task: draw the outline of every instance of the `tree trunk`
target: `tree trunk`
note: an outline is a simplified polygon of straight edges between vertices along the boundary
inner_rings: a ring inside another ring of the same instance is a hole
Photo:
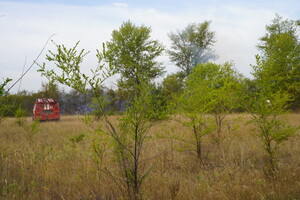
[[[201,137],[198,132],[197,128],[194,124],[193,129],[194,135],[196,142],[196,149],[197,157],[201,162],[202,160],[202,150],[201,141]]]

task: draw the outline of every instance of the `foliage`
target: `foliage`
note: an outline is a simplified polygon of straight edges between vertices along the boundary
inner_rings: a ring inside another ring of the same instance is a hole
[[[5,87],[8,83],[12,81],[12,79],[7,78],[3,81],[4,82],[0,84],[0,97],[5,95],[6,94]]]
[[[256,79],[256,89],[249,95],[245,95],[247,98],[245,105],[253,117],[253,122],[255,123],[258,130],[258,135],[264,144],[264,148],[267,155],[267,160],[266,164],[269,174],[273,176],[277,169],[277,159],[276,155],[280,145],[291,137],[295,133],[296,128],[286,124],[279,116],[285,113],[291,101],[295,105],[295,97],[299,96],[300,81],[300,44],[297,32],[299,25],[298,21],[288,20],[284,20],[279,16],[277,14],[271,25],[266,26],[267,34],[259,40],[262,42],[257,46],[261,52],[261,55],[256,55],[256,64],[254,67],[254,75]]]
[[[169,74],[163,81],[162,84],[164,96],[170,101],[170,100],[174,100],[175,96],[179,95],[183,90],[184,86],[183,81],[183,79],[180,73]]]
[[[0,123],[2,120],[3,119],[8,116],[14,116],[14,114],[18,107],[17,106],[12,104],[13,100],[10,96],[11,95],[7,96],[4,96],[0,97],[1,104],[0,109]]]
[[[166,97],[162,87],[159,85],[151,85],[149,86],[150,94],[148,97],[150,101],[150,106],[153,111],[152,118],[151,120],[153,121],[166,119],[169,111],[168,110],[168,102],[167,97]]]
[[[34,143],[34,138],[36,134],[40,131],[40,123],[39,119],[34,119],[32,123],[23,123],[22,125],[24,129],[27,133],[27,135],[28,139],[31,144]]]
[[[208,113],[213,114],[216,123],[217,131],[217,137],[214,138],[218,141],[220,140],[220,134],[222,130],[222,123],[228,113],[229,113],[234,109],[238,107],[240,98],[239,95],[239,91],[242,90],[242,83],[243,77],[233,68],[233,64],[229,62],[222,65],[213,64],[213,63],[200,64],[194,68],[193,72],[190,75],[187,80],[187,90],[196,90],[192,93],[199,93],[205,96],[201,98],[204,100],[205,99],[206,103],[209,107]]]
[[[288,106],[288,101],[290,101],[290,95],[286,92],[281,91],[275,92],[267,87],[252,95],[248,96],[246,105],[249,111],[252,115],[252,121],[255,125],[258,132],[257,134],[263,143],[264,145],[264,149],[267,154],[267,160],[266,165],[269,175],[273,176],[277,169],[277,159],[276,155],[281,144],[295,134],[297,128],[286,124],[283,119],[280,118],[280,115],[284,114]]]
[[[149,81],[157,76],[162,70],[154,60],[161,53],[162,49],[161,45],[157,42],[149,39],[150,29],[142,26],[138,27],[134,26],[130,21],[123,24],[119,32],[114,30],[112,42],[107,42],[107,51],[104,49],[102,53],[97,49],[97,56],[99,60],[99,64],[96,70],[92,70],[92,77],[81,72],[80,66],[86,53],[84,49],[77,51],[78,42],[74,47],[69,49],[62,45],[56,45],[57,49],[56,53],[50,51],[46,58],[49,61],[54,62],[57,68],[60,69],[60,74],[54,69],[48,70],[45,63],[41,65],[39,71],[51,81],[59,82],[83,93],[88,93],[88,85],[98,103],[98,107],[105,125],[98,127],[99,131],[109,136],[114,145],[114,150],[120,171],[122,182],[116,181],[121,189],[124,183],[128,198],[133,199],[141,199],[141,186],[146,174],[142,171],[140,158],[147,132],[150,127],[148,121],[153,118],[156,110],[152,108]],[[121,72],[122,81],[126,82],[130,96],[130,98],[126,99],[127,103],[125,114],[121,117],[119,125],[113,124],[109,119],[105,111],[106,101],[98,91],[105,79],[118,72]],[[104,65],[100,62],[104,60],[109,64],[104,72]],[[128,49],[123,53],[122,48]],[[121,43],[129,40],[129,43]],[[94,151],[99,149],[93,147]],[[132,39],[128,36],[134,36]],[[121,40],[122,38],[127,40]]]
[[[213,104],[212,100],[209,95],[210,89],[208,85],[202,85],[198,82],[196,74],[192,73],[187,77],[186,84],[186,88],[183,93],[183,94],[176,98],[178,102],[177,109],[181,115],[182,113],[185,119],[178,119],[183,125],[191,129],[194,140],[192,143],[196,152],[198,160],[202,161],[202,156],[203,152],[202,145],[201,140],[202,142],[202,137],[213,132],[214,128],[210,122],[211,122],[210,118],[205,114],[209,114],[213,109]],[[194,71],[198,70],[196,68]]]
[[[119,95],[116,91],[112,89],[108,89],[106,92],[106,96],[107,100],[108,103],[107,108],[108,109],[110,114],[115,114],[113,113],[121,112],[121,108],[119,106],[119,102],[121,102],[122,101]]]
[[[101,115],[102,117],[102,113],[99,109],[98,101],[100,101],[104,103],[104,109],[106,113],[106,114],[110,115],[115,114],[118,112],[121,112],[121,110],[119,107],[119,105],[120,97],[119,97],[117,92],[112,89],[104,88],[99,89],[99,97],[96,98],[100,98],[99,100],[94,97],[92,97],[90,105],[89,105],[92,110],[91,114],[92,113],[95,116],[97,120],[100,120]]]
[[[190,128],[194,136],[194,141],[192,142],[196,148],[197,156],[201,161],[202,157],[201,137],[216,132],[216,136],[214,133],[213,135],[217,142],[220,142],[220,135],[222,128],[222,123],[225,118],[239,103],[239,92],[242,88],[242,81],[243,77],[232,68],[232,63],[226,63],[222,65],[211,63],[207,63],[205,64],[198,64],[193,70],[186,80],[186,86],[182,94],[177,99],[178,103],[177,108],[180,114],[184,114],[185,118],[180,120],[183,125]],[[214,117],[215,123],[211,120],[210,113]]]
[[[7,104],[5,103],[7,99],[6,98],[5,96],[7,95],[7,90],[6,92],[5,88],[10,81],[12,81],[12,79],[7,78],[1,83],[0,84],[0,124],[1,122],[4,118],[6,115],[7,117],[7,112],[9,112],[9,109],[8,108],[10,104]]]
[[[256,55],[256,64],[254,67],[254,75],[257,81],[264,82],[269,85],[274,92],[276,92],[280,90],[287,91],[294,97],[299,97],[300,95],[300,42],[298,34],[299,26],[298,21],[290,20],[282,20],[284,19],[277,14],[274,20],[273,18],[272,24],[266,26],[267,34],[260,39],[260,44],[257,46],[261,53],[261,55]],[[299,107],[300,103],[293,100],[294,107],[298,105]]]
[[[103,65],[100,64],[101,60],[98,55],[99,61],[98,59],[99,65],[95,70],[91,70],[92,78],[88,80],[88,76],[80,71],[80,64],[82,63],[83,59],[89,52],[87,52],[83,49],[78,53],[76,49],[80,42],[77,42],[75,46],[69,49],[68,49],[63,45],[56,45],[53,41],[57,48],[57,54],[51,51],[45,56],[48,61],[54,62],[57,67],[61,70],[61,76],[58,76],[54,70],[55,69],[46,70],[46,64],[40,65],[40,69],[38,71],[42,73],[43,76],[47,77],[50,81],[55,82],[55,81],[66,85],[79,91],[83,93],[87,93],[87,84],[91,85],[95,84],[98,85],[102,83],[105,77],[97,77],[98,73],[103,69]]]
[[[19,106],[18,109],[17,109],[15,114],[16,122],[19,126],[22,126],[23,125],[25,121],[26,111],[24,110]]]
[[[58,101],[60,101],[61,97],[60,96],[61,93],[57,84],[52,83],[54,82],[51,82],[47,83],[42,83],[42,88],[39,92],[40,98],[52,98]]]
[[[144,26],[138,26],[134,24],[130,21],[125,21],[118,30],[114,30],[112,33],[112,37],[110,41],[106,42],[105,48],[102,55],[103,57],[109,64],[113,69],[114,72],[121,74],[121,78],[119,81],[119,86],[128,89],[135,85],[138,85],[142,82],[147,82],[163,74],[163,69],[160,63],[156,61],[156,58],[161,55],[164,48],[157,40],[153,40],[150,38],[151,28]]]
[[[82,93],[74,89],[72,89],[67,93],[65,92],[61,94],[60,106],[61,112],[65,113],[66,114],[73,114],[71,115],[78,114],[85,114],[89,112],[90,111],[89,106],[90,105],[92,101],[93,93],[91,90],[87,90],[86,93]]]
[[[80,134],[76,136],[69,139],[72,143],[74,145],[77,143],[81,142],[84,138],[86,136],[84,134]]]
[[[146,83],[138,85],[140,93],[135,95],[131,103],[131,106],[127,108],[123,116],[120,120],[120,131],[117,136],[117,140],[114,141],[115,146],[114,151],[117,156],[123,179],[124,184],[125,183],[127,192],[130,199],[141,199],[141,186],[146,176],[149,171],[145,165],[145,161],[141,159],[142,154],[144,150],[144,144],[147,139],[147,134],[149,129],[153,124],[149,122],[156,113],[152,108],[151,103],[150,92],[149,87]]]
[[[215,42],[215,33],[209,29],[210,22],[206,21],[198,24],[194,23],[189,25],[182,31],[178,31],[175,33],[171,32],[169,35],[172,44],[171,49],[167,52],[170,56],[171,61],[175,62],[176,66],[178,66],[182,71],[184,77],[188,76],[192,71],[193,67],[200,63],[205,63],[212,59],[216,57],[211,49],[211,48]]]
[[[120,131],[112,134],[115,140],[115,150],[126,188],[129,199],[141,199],[141,186],[146,174],[142,169],[140,157],[143,149],[143,145],[150,125],[149,120],[160,118],[162,111],[160,110],[161,95],[156,95],[151,85],[151,81],[163,74],[163,69],[160,64],[156,60],[161,54],[164,48],[157,40],[151,40],[150,35],[151,29],[144,26],[136,26],[132,22],[128,21],[123,23],[119,29],[113,31],[111,40],[107,42],[103,51],[102,55],[104,59],[115,73],[120,73],[121,77],[118,83],[119,87],[125,93],[126,109],[124,114],[120,121]]]

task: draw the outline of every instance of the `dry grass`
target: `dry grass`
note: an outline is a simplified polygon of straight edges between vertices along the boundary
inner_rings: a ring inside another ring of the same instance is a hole
[[[215,144],[208,135],[204,137],[203,145],[205,160],[201,166],[192,151],[182,151],[184,143],[168,138],[155,138],[156,135],[169,136],[173,134],[182,135],[187,138],[191,136],[188,130],[175,121],[163,121],[155,124],[151,129],[149,135],[153,137],[145,144],[143,157],[145,161],[143,167],[150,172],[142,186],[144,199],[185,199],[226,200],[237,199],[246,200],[267,199],[271,200],[280,199],[285,200],[300,199],[300,138],[299,133],[284,144],[279,153],[279,174],[272,180],[268,179],[264,172],[264,153],[260,142],[256,136],[251,126],[244,123],[249,119],[249,115],[229,115],[224,124],[221,145]],[[116,164],[114,163],[111,149],[105,152],[102,165],[95,161],[91,148],[91,135],[87,132],[87,128],[77,116],[63,116],[60,122],[47,122],[39,124],[39,131],[34,134],[30,129],[18,126],[13,118],[6,119],[0,126],[0,199],[122,199],[122,194],[115,181],[118,177]],[[282,117],[294,125],[299,125],[300,114],[289,114]],[[82,141],[74,142],[69,140],[81,134],[86,134]],[[28,128],[32,122],[28,117],[26,125]]]

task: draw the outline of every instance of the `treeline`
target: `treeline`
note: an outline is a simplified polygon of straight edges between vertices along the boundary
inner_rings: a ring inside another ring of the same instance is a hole
[[[37,92],[29,92],[25,90],[21,91],[16,94],[7,95],[1,99],[2,106],[0,112],[2,116],[13,117],[18,109],[22,109],[27,116],[31,116],[32,114],[34,104],[37,98],[52,98],[58,101],[61,109],[61,114],[65,115],[86,114],[91,114],[100,117],[99,109],[92,90],[88,90],[83,93],[77,90],[73,89],[67,92],[64,90],[60,89],[58,85],[50,82],[41,84],[41,89]],[[165,118],[167,114],[171,113],[175,102],[178,100],[179,96],[183,94],[185,86],[180,73],[168,75],[160,84],[151,84],[151,91],[150,96],[153,107],[157,112],[156,119],[161,119]],[[126,106],[128,106],[128,92],[121,88],[114,89],[103,86],[97,89],[97,93],[105,100],[105,110],[107,114],[120,114],[126,110]],[[235,88],[235,94],[241,93],[243,89],[245,93],[250,93],[253,89],[253,81],[243,78],[243,76],[233,69],[231,63],[226,63],[224,66],[211,63],[210,67],[215,66],[215,72],[210,73],[222,73],[225,71],[219,71],[221,67],[228,66],[232,77],[244,87]],[[240,112],[246,111],[242,106],[235,106],[231,111]]]
[[[2,100],[2,104],[7,105],[0,108],[4,116],[14,116],[17,110],[20,109],[24,110],[27,116],[31,116],[32,114],[34,104],[37,98],[52,98],[58,101],[61,109],[61,114],[69,115],[93,113],[97,108],[94,106],[92,93],[88,93],[84,94],[72,89],[68,92],[60,89],[57,84],[49,83],[43,83],[41,90],[35,93],[35,92],[22,91],[15,94],[5,96]],[[98,92],[110,102],[107,108],[112,114],[120,110],[122,105],[117,98],[116,91],[106,88],[100,88]],[[97,114],[97,112],[94,113]]]
[[[2,106],[0,112],[4,116],[9,117],[13,117],[18,109],[22,109],[26,114],[26,116],[31,116],[36,99],[41,98],[52,98],[58,101],[60,106],[61,114],[65,115],[86,114],[92,114],[99,118],[98,108],[96,100],[93,95],[93,91],[88,90],[84,94],[74,89],[67,92],[59,88],[58,84],[48,83],[43,83],[40,90],[37,92],[29,92],[25,90],[21,91],[16,94],[7,95],[1,99]],[[118,89],[114,89],[108,88],[103,86],[98,89],[98,92],[105,101],[106,102],[105,109],[108,114],[119,114],[126,109],[126,102],[125,91]],[[170,91],[160,85],[153,85],[152,98],[153,103],[156,104],[157,109],[166,110],[167,106],[168,95],[170,95]]]

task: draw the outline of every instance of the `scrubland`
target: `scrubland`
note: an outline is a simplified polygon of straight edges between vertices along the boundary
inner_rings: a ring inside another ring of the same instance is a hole
[[[226,117],[223,127],[221,141],[217,144],[210,135],[203,136],[203,160],[200,164],[189,143],[180,141],[177,136],[188,139],[192,136],[189,130],[176,121],[168,120],[156,122],[149,131],[142,155],[141,169],[148,172],[142,186],[142,198],[147,199],[184,199],[227,200],[238,199],[243,200],[252,199],[273,200],[277,199],[288,200],[300,199],[300,136],[299,132],[280,147],[278,154],[278,171],[275,177],[270,178],[266,174],[265,163],[265,154],[261,143],[252,125],[245,123],[251,118],[248,114],[233,114]],[[62,116],[61,121],[39,123],[33,128],[31,119],[29,117],[20,127],[14,118],[7,118],[0,125],[0,199],[123,199],[123,193],[122,186],[119,181],[122,177],[118,172],[118,167],[113,156],[113,151],[108,141],[103,147],[104,151],[100,154],[95,154],[92,144],[97,136],[93,132],[89,132],[92,128],[83,123],[80,116]],[[280,117],[295,125],[299,125],[300,119],[300,114],[287,114]],[[118,117],[112,116],[111,118],[116,124]],[[93,126],[100,122],[95,122]]]

